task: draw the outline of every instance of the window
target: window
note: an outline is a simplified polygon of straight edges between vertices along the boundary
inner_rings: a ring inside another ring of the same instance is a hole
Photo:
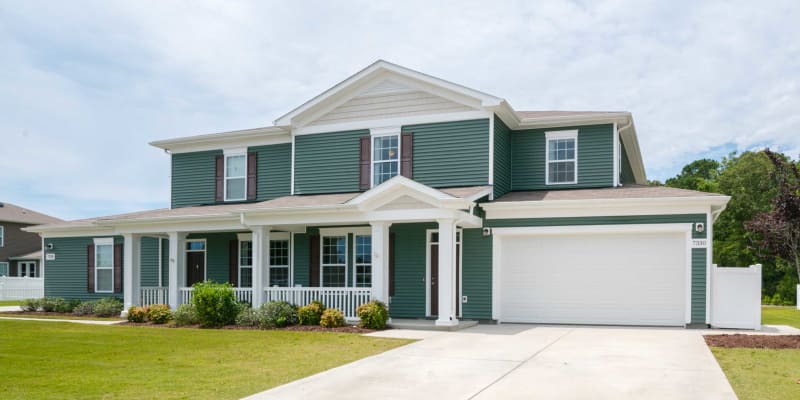
[[[33,278],[38,277],[37,265],[35,261],[19,261],[18,264],[18,277],[31,277]]]
[[[9,263],[7,262],[0,262],[0,276],[8,276],[9,272]]]
[[[322,241],[321,286],[326,287],[346,287],[346,282],[347,236],[323,236]]]
[[[546,155],[547,159],[546,164],[546,184],[572,184],[577,183],[577,131],[546,132],[547,144]]]
[[[0,247],[4,247],[4,227],[2,226],[0,226]]]
[[[112,293],[114,289],[114,246],[113,239],[108,238],[106,239],[95,239],[95,292],[100,293]]]
[[[231,201],[246,200],[246,165],[247,163],[245,154],[233,154],[231,155],[225,154],[225,170],[224,185],[225,201]]]
[[[378,136],[373,138],[372,161],[373,181],[371,186],[376,186],[399,174],[399,135],[389,135],[387,136]]]
[[[371,287],[371,272],[372,266],[371,257],[372,253],[371,244],[371,236],[355,235],[355,259],[354,263],[355,269],[355,287]]]
[[[252,287],[252,241],[240,241],[239,244],[239,280],[238,278],[239,287]]]
[[[270,240],[269,269],[269,286],[275,286],[285,287],[289,286],[289,240]]]

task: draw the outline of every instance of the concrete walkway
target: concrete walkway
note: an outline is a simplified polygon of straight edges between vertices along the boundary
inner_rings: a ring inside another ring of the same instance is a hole
[[[8,312],[21,311],[21,307],[19,306],[0,306],[0,312]]]
[[[392,330],[375,333],[370,336],[417,338],[421,341],[314,375],[252,396],[247,399],[392,399],[545,399],[736,399],[735,394],[713,356],[703,341],[702,332],[684,329],[550,326],[504,324],[500,325],[482,325],[456,332],[426,332],[402,330]]]
[[[111,325],[118,324],[125,321],[121,320],[117,321],[88,320],[68,319],[41,318],[14,317],[4,317],[0,316],[0,320],[20,320],[29,321],[52,322],[66,322],[82,324],[93,325]]]

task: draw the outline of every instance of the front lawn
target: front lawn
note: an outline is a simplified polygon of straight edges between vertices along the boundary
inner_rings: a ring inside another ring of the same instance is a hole
[[[405,344],[409,341],[368,337],[350,334],[277,331],[177,329],[122,326],[91,326],[68,323],[0,320],[0,332],[6,332],[0,346],[0,399],[25,399],[102,398],[106,399],[175,398],[239,398]]]
[[[800,399],[800,349],[784,349],[780,350],[747,348],[726,348],[712,347],[711,349],[740,400],[789,399]]]
[[[800,328],[800,310],[797,310],[796,306],[762,306],[762,324],[769,325],[787,325]]]

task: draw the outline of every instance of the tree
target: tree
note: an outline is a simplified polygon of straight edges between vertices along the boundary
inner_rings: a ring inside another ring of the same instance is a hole
[[[760,248],[785,261],[794,267],[794,271],[800,281],[800,172],[798,166],[782,155],[766,149],[764,152],[774,167],[772,177],[778,184],[778,192],[772,202],[772,207],[769,211],[760,213],[746,223],[746,228],[757,236],[756,242]]]
[[[666,186],[688,189],[707,192],[716,192],[718,189],[718,181],[721,165],[718,161],[710,159],[701,159],[692,162],[684,166],[680,174],[666,181]]]

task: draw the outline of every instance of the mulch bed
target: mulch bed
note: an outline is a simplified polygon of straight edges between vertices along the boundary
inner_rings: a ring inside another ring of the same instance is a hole
[[[800,349],[800,335],[759,335],[737,334],[727,334],[723,335],[708,335],[704,336],[706,342],[709,346],[727,348],[751,348],[774,349]]]
[[[374,332],[377,330],[361,328],[357,326],[348,326],[336,328],[326,328],[319,326],[294,325],[282,328],[270,328],[264,330],[282,330],[287,331],[310,332],[350,333],[361,334]],[[142,327],[165,328],[190,328],[199,329],[200,325],[177,326],[173,324],[156,324],[149,322],[138,323],[126,321],[117,325],[139,326]],[[256,327],[232,325],[228,325],[221,328],[222,329],[233,330],[261,330],[260,328]]]

